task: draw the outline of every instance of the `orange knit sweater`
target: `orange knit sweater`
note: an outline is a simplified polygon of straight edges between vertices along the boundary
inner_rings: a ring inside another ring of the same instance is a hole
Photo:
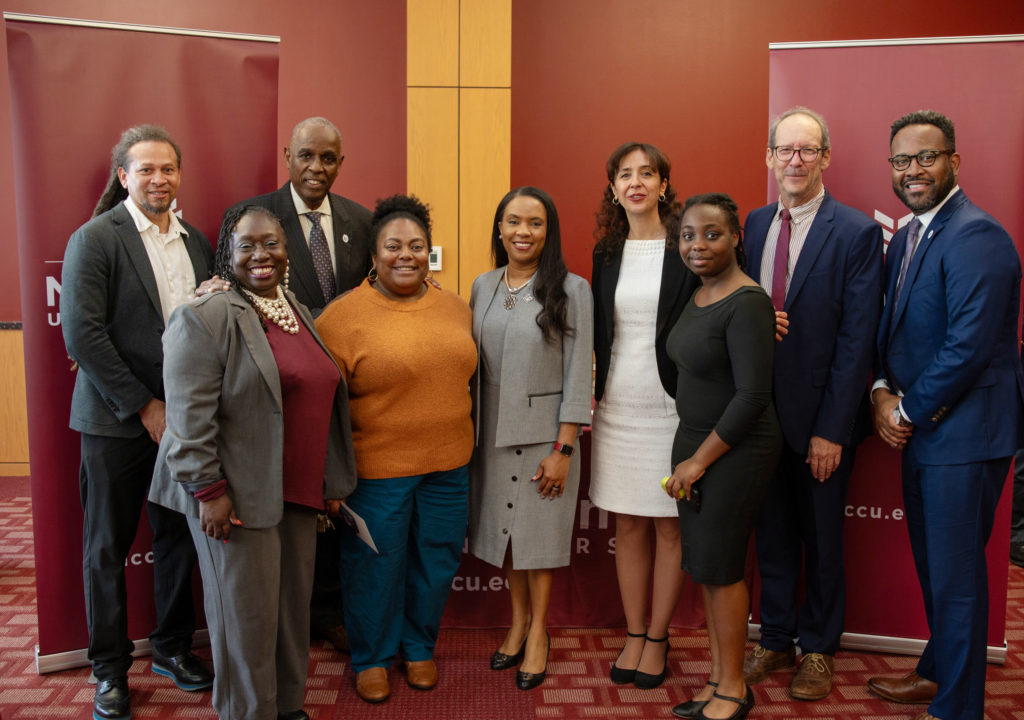
[[[367,479],[405,477],[458,468],[470,461],[474,443],[469,384],[477,364],[477,351],[472,335],[472,314],[466,303],[455,293],[429,286],[426,294],[417,301],[407,303],[390,301],[364,281],[359,288],[327,306],[316,322],[317,331],[339,365],[348,384],[352,431],[358,478]]]

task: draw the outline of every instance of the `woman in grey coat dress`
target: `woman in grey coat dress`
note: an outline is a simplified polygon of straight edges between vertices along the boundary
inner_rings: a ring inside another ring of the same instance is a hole
[[[580,425],[590,424],[593,350],[592,297],[587,281],[568,272],[562,255],[557,211],[550,197],[538,188],[522,187],[508,193],[497,207],[491,251],[497,268],[478,277],[472,288],[473,334],[481,357],[472,387],[478,444],[470,468],[469,549],[475,556],[505,569],[512,600],[512,625],[506,639],[491,660],[491,669],[502,670],[520,664],[516,686],[525,690],[543,683],[550,643],[545,626],[554,568],[568,565],[580,469],[575,447]]]

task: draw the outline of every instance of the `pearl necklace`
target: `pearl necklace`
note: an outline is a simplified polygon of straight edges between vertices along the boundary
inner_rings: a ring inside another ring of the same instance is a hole
[[[250,298],[263,316],[281,327],[286,332],[293,335],[299,333],[298,321],[280,285],[277,285],[277,298],[271,299],[256,295],[243,287],[243,291]]]

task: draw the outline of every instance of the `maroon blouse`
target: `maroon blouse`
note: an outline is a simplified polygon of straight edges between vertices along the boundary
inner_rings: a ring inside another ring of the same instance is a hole
[[[267,338],[275,357],[280,378],[283,405],[284,437],[283,468],[283,500],[323,510],[324,506],[323,490],[329,429],[336,391],[341,375],[337,367],[300,320],[298,334],[291,335],[269,320]]]

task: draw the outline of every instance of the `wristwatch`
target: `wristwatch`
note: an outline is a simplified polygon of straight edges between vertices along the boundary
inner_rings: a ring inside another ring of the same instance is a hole
[[[553,449],[567,457],[571,457],[574,455],[575,449],[573,445],[569,445],[555,441]]]
[[[910,425],[903,417],[898,405],[892,410],[892,416],[894,421],[898,426],[902,427],[906,427]]]

